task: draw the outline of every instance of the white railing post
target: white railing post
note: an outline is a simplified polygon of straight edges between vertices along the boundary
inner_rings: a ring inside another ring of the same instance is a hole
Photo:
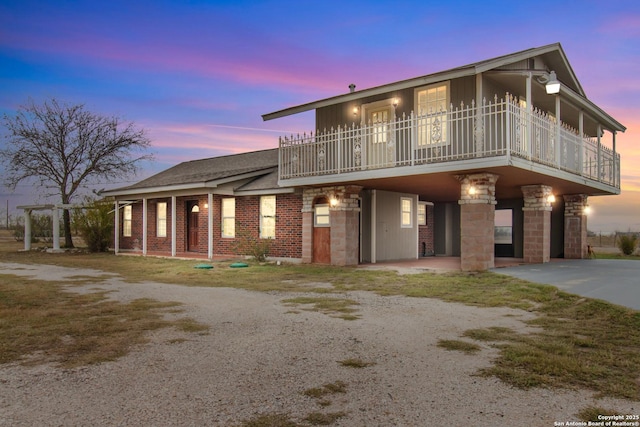
[[[556,126],[556,141],[555,154],[556,160],[556,164],[558,168],[562,168],[562,163],[561,154],[562,152],[561,147],[562,143],[561,126],[560,96],[555,94]]]
[[[584,135],[584,114],[581,109],[579,112],[579,129],[580,145],[578,148],[578,152],[579,156],[578,159],[579,164],[578,167],[580,171],[580,175],[584,176],[584,152],[586,148],[586,141]]]
[[[415,115],[413,110],[410,115],[410,124],[411,128],[409,134],[411,139],[410,144],[411,153],[410,154],[411,163],[412,167],[415,163],[416,149],[417,129]]]
[[[602,178],[602,161],[601,148],[602,146],[601,142],[602,128],[600,124],[598,124],[597,131],[597,161],[596,180],[601,182]]]
[[[337,160],[337,168],[336,166],[337,173],[340,173],[341,169],[341,165],[342,145],[342,130],[341,126],[338,126],[338,131],[337,129],[338,134],[337,147],[337,156],[336,154]]]
[[[509,94],[507,93],[504,100],[505,124],[505,133],[506,131],[505,140],[505,146],[506,150],[507,164],[511,164],[511,147],[512,143],[511,139],[511,103],[509,98]]]

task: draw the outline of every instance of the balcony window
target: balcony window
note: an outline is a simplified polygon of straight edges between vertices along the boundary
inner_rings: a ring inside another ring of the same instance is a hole
[[[448,143],[447,136],[447,107],[449,103],[449,84],[445,83],[417,89],[415,95],[416,103],[417,125],[417,146],[421,148]]]

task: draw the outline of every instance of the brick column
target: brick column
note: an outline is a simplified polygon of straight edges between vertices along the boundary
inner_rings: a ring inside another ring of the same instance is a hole
[[[330,220],[331,264],[343,266],[348,265],[357,265],[359,261],[359,193],[363,187],[357,186],[333,186],[320,188],[308,188],[303,190],[302,229],[302,262],[307,263],[313,262],[313,233],[314,223],[313,200],[320,196],[325,196],[328,200],[336,199],[338,204],[330,207]]]
[[[564,257],[568,259],[580,259],[587,258],[587,217],[584,211],[587,204],[587,195],[583,194],[575,195],[564,195],[565,206],[564,217]]]
[[[461,213],[461,270],[466,271],[483,271],[495,266],[494,254],[495,250],[494,244],[495,210],[495,186],[498,176],[490,173],[478,173],[474,174],[456,176],[461,183],[461,196],[459,202]]]
[[[551,186],[541,185],[528,185],[521,188],[524,198],[524,223],[523,227],[524,231],[523,251],[524,261],[527,263],[545,263],[550,261],[551,223],[551,215],[552,207],[550,197],[553,194]]]
[[[302,214],[302,257],[301,261],[304,263],[313,263],[313,227],[314,225],[313,212],[308,210],[303,209]]]
[[[331,235],[331,264],[343,266],[350,265],[357,265],[359,262],[359,214],[360,210],[358,201],[359,197],[359,193],[362,187],[358,186],[342,186],[331,188],[332,194],[338,201],[338,205],[330,207]]]

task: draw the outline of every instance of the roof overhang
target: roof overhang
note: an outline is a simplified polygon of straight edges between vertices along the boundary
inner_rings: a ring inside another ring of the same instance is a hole
[[[191,191],[208,191],[213,190],[230,183],[243,181],[275,171],[278,167],[272,167],[267,169],[263,169],[246,173],[209,181],[190,183],[171,185],[165,185],[142,188],[137,187],[102,191],[99,195],[109,197],[151,195],[174,193],[183,193]]]

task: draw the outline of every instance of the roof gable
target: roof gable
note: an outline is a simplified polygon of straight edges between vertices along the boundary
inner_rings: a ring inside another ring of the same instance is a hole
[[[540,57],[550,70],[556,71],[557,76],[563,83],[581,96],[586,97],[584,92],[564,53],[560,43],[555,43],[544,46],[525,50],[481,61],[439,72],[371,88],[340,95],[292,107],[262,115],[263,120],[266,121],[340,103],[347,102],[392,91],[436,83],[441,81],[473,75],[493,70],[498,70],[509,65],[521,63],[526,60]]]

